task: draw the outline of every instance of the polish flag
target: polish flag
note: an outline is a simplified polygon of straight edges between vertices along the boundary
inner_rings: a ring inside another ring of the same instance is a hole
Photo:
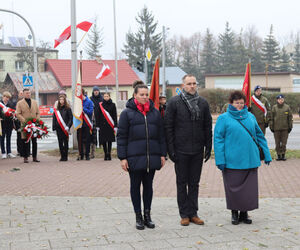
[[[71,35],[71,26],[68,26],[62,33],[59,37],[58,39],[55,39],[55,43],[54,48],[55,48],[64,41],[69,39]],[[78,24],[77,24],[76,28],[78,28],[86,32],[88,32],[90,28],[93,24],[93,22],[91,21],[84,21]]]
[[[96,77],[96,79],[101,79],[105,77],[111,73],[112,72],[109,66],[104,64],[103,62],[103,66],[100,72]]]

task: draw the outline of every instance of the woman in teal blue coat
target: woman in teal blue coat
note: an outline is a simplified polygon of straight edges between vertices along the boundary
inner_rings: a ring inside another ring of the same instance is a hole
[[[216,166],[222,171],[226,197],[227,209],[230,209],[232,213],[232,224],[237,225],[240,221],[250,225],[253,221],[248,218],[248,211],[253,210],[258,208],[258,184],[257,169],[261,164],[258,147],[249,133],[250,132],[256,141],[263,150],[265,157],[265,162],[268,166],[272,160],[268,146],[264,135],[258,125],[255,117],[249,112],[245,104],[246,98],[242,91],[235,91],[230,94],[228,110],[218,117],[214,131],[214,146]],[[250,131],[248,132],[243,125]]]

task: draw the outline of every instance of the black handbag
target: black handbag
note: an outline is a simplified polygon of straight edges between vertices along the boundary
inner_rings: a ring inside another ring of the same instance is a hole
[[[257,146],[259,150],[259,151],[260,160],[262,161],[266,158],[265,157],[263,150],[258,143],[254,137],[248,129],[242,124],[240,120],[237,120],[246,130],[249,134]]]

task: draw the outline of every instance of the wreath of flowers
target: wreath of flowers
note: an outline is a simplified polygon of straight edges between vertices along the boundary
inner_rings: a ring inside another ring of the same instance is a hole
[[[25,124],[22,125],[21,130],[22,131],[25,133],[26,133],[26,142],[30,142],[28,141],[32,138],[37,138],[41,139],[48,136],[48,128],[42,120],[33,118],[30,118],[26,120]]]

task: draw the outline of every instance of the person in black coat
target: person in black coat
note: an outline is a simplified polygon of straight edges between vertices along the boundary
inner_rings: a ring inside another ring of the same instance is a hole
[[[55,130],[57,135],[59,146],[61,156],[60,161],[67,161],[68,159],[68,150],[69,132],[73,122],[73,117],[71,109],[64,95],[60,95],[58,99],[58,103],[57,108],[53,114],[53,118],[52,127],[54,132]]]
[[[4,159],[8,157],[10,158],[14,158],[16,156],[12,154],[11,149],[11,138],[13,127],[13,121],[12,116],[8,116],[9,112],[0,107],[0,117],[2,120],[1,119],[2,134],[0,137],[1,150],[2,154],[2,159]],[[9,108],[14,109],[14,106],[10,99],[13,96],[7,91],[6,90],[3,94],[1,102],[6,108]],[[5,145],[5,138],[6,140],[6,148]]]
[[[94,143],[91,144],[92,147],[97,147],[99,139],[97,140],[97,136],[99,138],[100,136],[100,128],[101,116],[100,103],[104,100],[102,95],[98,86],[94,86],[93,89],[92,96],[90,96],[90,100],[93,102],[94,108],[94,117],[96,125],[96,138],[93,138]],[[99,142],[99,146],[101,145]]]
[[[109,93],[106,93],[102,95],[104,99],[101,104],[104,110],[102,111],[101,107],[100,109],[101,113],[100,118],[100,125],[99,123],[100,129],[99,144],[104,146],[103,147],[104,153],[105,153],[104,160],[111,160],[111,152],[112,144],[115,140],[115,131],[117,127],[117,111],[116,106],[112,101]],[[105,112],[107,110],[108,114]]]
[[[163,124],[159,111],[154,106],[153,102],[149,99],[147,86],[139,84],[135,87],[134,94],[134,98],[129,99],[126,105],[126,109],[121,113],[119,121],[117,136],[117,149],[118,157],[121,161],[121,166],[123,170],[129,172],[130,180],[130,192],[133,205],[136,216],[136,228],[140,230],[144,229],[145,225],[150,228],[154,228],[155,226],[151,219],[150,214],[153,191],[153,180],[155,171],[160,169],[165,165],[166,148]],[[141,197],[140,190],[141,182],[143,186],[144,219],[142,216],[141,209]]]
[[[177,200],[179,208],[179,212],[181,217],[181,225],[185,226],[189,225],[190,221],[199,225],[205,224],[197,215],[198,207],[198,192],[203,160],[203,154],[206,162],[210,157],[212,145],[212,119],[207,101],[198,95],[196,78],[192,75],[187,75],[183,77],[183,89],[180,95],[172,97],[168,102],[164,122],[169,157],[175,164],[177,191]]]

